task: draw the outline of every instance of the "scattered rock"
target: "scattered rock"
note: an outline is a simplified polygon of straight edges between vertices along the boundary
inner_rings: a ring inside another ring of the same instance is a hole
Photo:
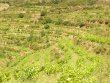
[[[9,4],[4,3],[0,3],[0,11],[3,11],[8,9],[9,8]]]

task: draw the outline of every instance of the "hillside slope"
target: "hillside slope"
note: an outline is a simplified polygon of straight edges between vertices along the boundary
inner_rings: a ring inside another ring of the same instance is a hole
[[[110,6],[108,5],[80,5],[70,6],[62,4],[45,5],[34,3],[32,2],[33,3],[22,5],[11,5],[8,9],[1,11],[0,12],[0,83],[109,83],[110,81],[110,40]]]

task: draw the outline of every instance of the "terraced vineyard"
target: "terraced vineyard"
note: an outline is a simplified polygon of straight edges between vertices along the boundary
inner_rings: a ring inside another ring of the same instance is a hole
[[[79,6],[74,7],[66,6],[41,6],[33,4],[29,4],[31,5],[21,6],[10,6],[7,10],[3,11],[0,12],[0,83],[110,83],[110,60],[109,62],[110,56],[110,6],[106,5],[107,6],[85,6],[80,8]],[[34,18],[35,22],[33,22],[32,14],[37,14],[41,13],[38,20],[39,22],[36,21],[35,16]]]

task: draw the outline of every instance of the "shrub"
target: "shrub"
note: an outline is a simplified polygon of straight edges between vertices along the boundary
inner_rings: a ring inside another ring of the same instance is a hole
[[[46,36],[46,32],[45,31],[41,31],[40,33],[41,37],[42,37]]]
[[[45,10],[41,11],[41,16],[46,16],[47,15],[47,11],[43,11]]]
[[[35,68],[36,67],[31,67],[33,68],[28,68],[24,69],[25,75],[26,73],[26,78],[30,80],[33,79],[33,78],[36,74],[37,72]]]
[[[55,25],[59,25],[63,23],[63,20],[61,19],[57,19],[57,22],[56,20]]]
[[[47,25],[44,25],[45,30],[46,29],[49,29],[50,27],[50,26],[46,24]]]
[[[80,24],[79,22],[79,27],[84,27],[85,25],[82,21]]]
[[[98,1],[96,0],[87,0],[87,4],[90,5],[92,5],[96,3]]]
[[[18,18],[24,18],[24,14],[23,13],[19,13],[18,16]]]
[[[40,36],[36,34],[32,33],[31,33],[29,37],[27,37],[27,42],[33,43],[32,42],[40,41]]]
[[[52,3],[57,4],[59,3],[59,0],[52,0]]]
[[[63,25],[68,26],[72,25],[71,24],[69,21],[65,21],[64,20]]]
[[[42,24],[52,23],[52,19],[48,17],[47,17],[42,20]]]
[[[3,73],[0,72],[0,83],[8,81],[11,79],[10,74],[9,72]]]
[[[17,40],[14,40],[14,43],[19,46],[21,45],[21,41],[19,39],[15,39]]]
[[[104,55],[107,50],[105,47],[104,47],[98,46],[100,47],[95,48],[95,53],[98,54]]]

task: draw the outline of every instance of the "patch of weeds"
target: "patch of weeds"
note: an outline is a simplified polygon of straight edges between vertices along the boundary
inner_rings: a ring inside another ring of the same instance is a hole
[[[51,27],[47,24],[45,25],[44,26],[45,29],[49,29]]]
[[[51,23],[53,22],[51,18],[47,17],[42,20],[41,21],[42,24],[46,24]]]
[[[43,10],[42,12],[41,10],[41,16],[46,16],[47,15],[47,11]]]
[[[23,13],[19,13],[18,16],[18,18],[24,18],[24,14]]]

